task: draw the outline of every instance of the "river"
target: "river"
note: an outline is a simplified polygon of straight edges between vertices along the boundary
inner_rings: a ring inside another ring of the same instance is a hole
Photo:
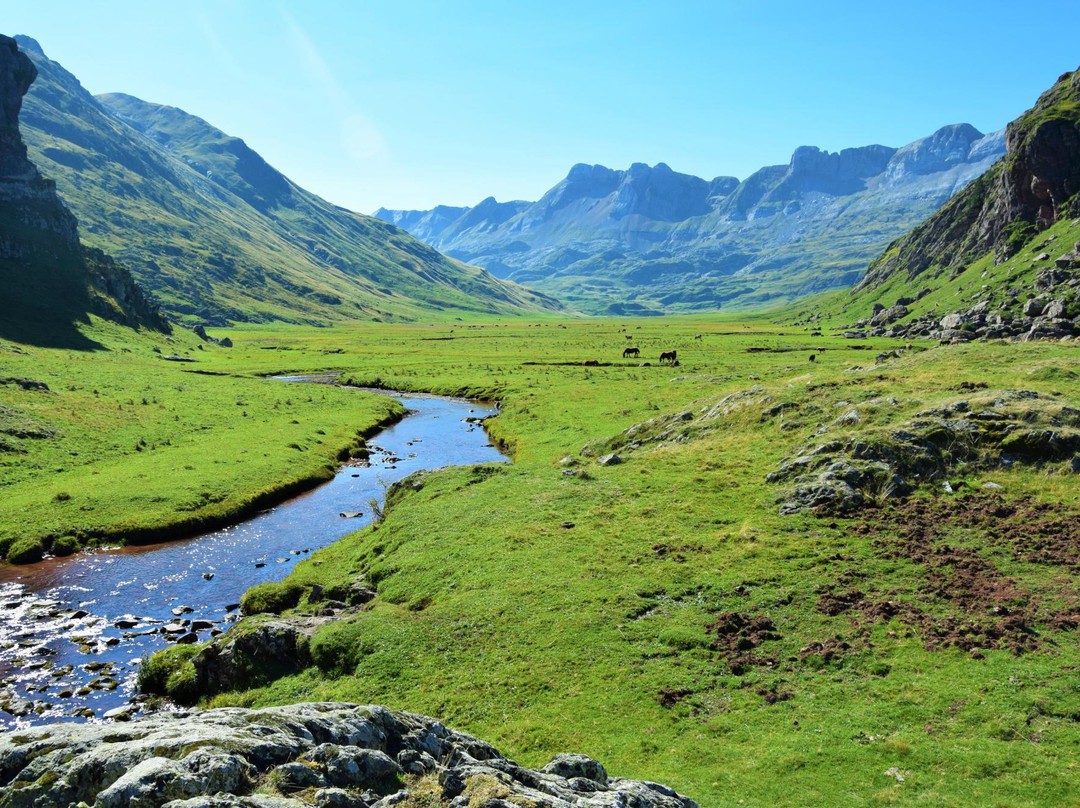
[[[406,394],[394,395],[412,413],[367,442],[372,452],[367,464],[346,464],[329,482],[235,526],[183,540],[159,544],[92,551],[24,566],[0,565],[0,708],[0,727],[12,728],[63,720],[101,720],[108,711],[126,707],[132,695],[140,657],[160,649],[195,627],[200,642],[227,628],[238,616],[235,606],[249,586],[286,577],[298,560],[371,522],[370,499],[382,501],[387,486],[413,472],[447,466],[506,461],[475,420],[495,414],[494,407],[458,399]]]

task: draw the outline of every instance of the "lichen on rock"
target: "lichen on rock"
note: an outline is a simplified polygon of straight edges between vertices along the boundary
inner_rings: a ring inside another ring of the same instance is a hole
[[[559,755],[540,771],[521,767],[478,738],[449,729],[438,720],[382,707],[335,703],[308,703],[258,710],[236,708],[157,714],[122,725],[59,724],[0,734],[0,808],[86,804],[101,808],[211,808],[243,806],[249,808],[385,808],[398,804],[490,808],[509,805],[531,805],[546,808],[696,808],[696,802],[663,785],[609,776],[602,764],[584,755]]]

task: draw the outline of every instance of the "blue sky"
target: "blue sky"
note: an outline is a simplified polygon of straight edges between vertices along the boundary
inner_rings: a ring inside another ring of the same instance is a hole
[[[743,178],[761,166],[787,162],[796,146],[807,144],[832,150],[873,143],[900,146],[949,123],[969,122],[985,132],[1001,127],[1029,106],[1061,73],[1080,66],[1080,3],[1042,0],[1036,14],[1013,2],[808,3],[804,2],[514,2],[426,2],[187,0],[183,3],[50,0],[5,8],[3,33],[31,35],[93,93],[117,91],[184,109],[243,139],[292,179],[338,204],[361,211],[476,203],[484,197],[536,199],[579,161],[624,168],[632,162],[666,162],[676,170],[703,176],[732,175]]]

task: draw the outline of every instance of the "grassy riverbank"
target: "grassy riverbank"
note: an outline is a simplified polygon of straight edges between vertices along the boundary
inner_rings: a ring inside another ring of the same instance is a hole
[[[379,592],[367,611],[321,629],[310,644],[314,667],[263,688],[218,696],[214,704],[267,704],[326,698],[382,703],[432,715],[486,738],[526,765],[541,764],[555,751],[592,753],[618,774],[667,782],[705,805],[1067,805],[1080,785],[1074,758],[1080,747],[1076,591],[1080,541],[1076,480],[1064,455],[1046,463],[982,466],[977,452],[921,488],[910,504],[838,516],[780,515],[777,502],[790,483],[765,481],[784,459],[831,440],[876,446],[926,420],[1001,409],[1071,436],[1080,395],[1075,346],[1059,344],[928,346],[878,359],[878,352],[900,347],[887,340],[851,341],[776,326],[767,319],[697,318],[659,319],[230,331],[235,349],[205,348],[196,367],[228,376],[197,376],[169,369],[168,385],[195,378],[208,402],[200,426],[228,407],[247,412],[260,426],[242,435],[306,444],[307,451],[259,448],[283,463],[323,451],[330,457],[362,420],[343,417],[335,404],[367,400],[324,387],[286,398],[258,374],[334,370],[360,384],[499,398],[504,410],[489,428],[513,453],[515,465],[444,470],[394,494],[385,521],[339,542],[298,565],[289,582],[329,587],[363,573]],[[227,458],[223,431],[196,468],[217,470]],[[149,478],[127,474],[129,517]],[[680,367],[657,367],[659,352],[677,348]],[[625,462],[601,467],[595,459],[615,447]],[[621,359],[626,346],[642,348],[640,360]],[[249,420],[232,414],[227,422],[240,430]],[[626,439],[620,432],[658,418]],[[1039,393],[1012,398],[1008,389]]]
[[[80,352],[1,344],[0,398],[0,552],[29,560],[55,545],[55,552],[68,552],[80,545],[160,540],[185,535],[226,524],[331,478],[341,454],[358,445],[360,436],[401,416],[403,410],[395,401],[319,385],[294,386],[233,372],[228,350],[183,333],[171,338],[132,335],[131,331],[100,324],[93,333],[110,351]],[[182,355],[199,360],[189,363],[163,360],[163,355]],[[216,361],[220,368],[209,375],[204,367]]]

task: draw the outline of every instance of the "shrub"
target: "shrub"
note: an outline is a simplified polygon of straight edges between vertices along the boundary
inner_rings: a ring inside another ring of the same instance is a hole
[[[365,639],[363,625],[358,622],[329,623],[322,628],[312,637],[309,647],[312,662],[323,672],[333,675],[348,675],[355,669],[359,657],[374,650],[369,638]]]
[[[7,560],[15,564],[23,564],[32,563],[42,560],[44,553],[44,548],[40,539],[34,538],[25,538],[15,541],[8,550]]]
[[[241,600],[241,610],[243,614],[248,615],[263,613],[270,613],[279,614],[285,610],[297,606],[304,591],[303,587],[296,583],[284,581],[260,584],[252,587],[246,591]]]
[[[166,694],[171,700],[184,705],[192,705],[197,702],[201,694],[197,682],[195,667],[190,661],[185,661],[167,677],[165,688]]]

